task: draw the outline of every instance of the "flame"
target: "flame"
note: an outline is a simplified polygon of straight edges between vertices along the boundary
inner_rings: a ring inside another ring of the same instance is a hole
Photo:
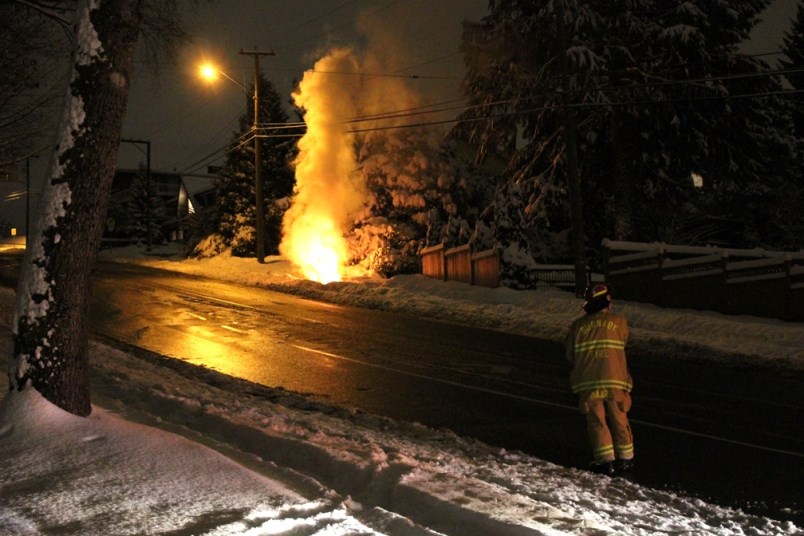
[[[409,92],[403,82],[391,78],[346,76],[333,76],[321,73],[358,73],[362,70],[383,72],[395,70],[383,64],[381,58],[371,55],[363,58],[363,66],[350,49],[334,49],[316,63],[313,69],[306,72],[293,97],[296,105],[304,110],[305,134],[298,142],[299,154],[295,162],[296,188],[292,202],[283,219],[283,239],[279,247],[280,253],[293,263],[306,278],[324,283],[343,280],[349,253],[345,236],[359,211],[365,208],[366,186],[357,162],[355,134],[350,132],[350,119],[360,115],[384,114],[389,110],[410,108],[419,104],[416,96]],[[392,117],[382,119],[382,126],[405,122],[409,119]],[[364,127],[372,124],[361,122],[359,126]]]
[[[355,212],[361,208],[365,197],[363,184],[354,177],[357,166],[353,137],[347,131],[345,121],[356,114],[354,99],[357,92],[353,82],[318,75],[315,71],[358,70],[355,60],[348,49],[337,49],[317,62],[313,71],[308,71],[293,96],[295,103],[305,111],[306,134],[299,140],[299,155],[295,163],[296,187],[292,203],[283,219],[283,237],[279,252],[299,268],[306,278],[323,283],[341,280],[349,256],[344,236]]]
[[[301,227],[296,227],[292,244],[284,243],[285,247],[284,254],[298,266],[305,278],[325,284],[342,280],[341,270],[345,263],[347,252],[346,244],[341,233],[335,229],[334,221],[325,217],[308,217]]]

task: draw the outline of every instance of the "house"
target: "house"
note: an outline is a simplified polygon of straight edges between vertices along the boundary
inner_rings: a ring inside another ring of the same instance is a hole
[[[116,245],[126,245],[137,239],[135,229],[145,227],[145,218],[150,218],[152,230],[161,229],[167,217],[176,211],[171,209],[175,204],[178,195],[181,176],[178,172],[147,171],[143,168],[138,169],[117,169],[111,187],[107,217],[102,240],[104,247],[112,247]],[[155,199],[151,207],[150,213],[146,215],[138,214],[132,203],[138,190],[142,191],[146,186],[142,182],[149,183],[148,187]]]
[[[113,247],[117,245],[126,245],[143,238],[136,236],[136,228],[144,228],[146,216],[151,222],[151,229],[164,240],[174,241],[186,239],[187,221],[192,214],[208,214],[214,210],[215,200],[214,175],[195,175],[151,170],[147,178],[145,169],[117,169],[112,185],[107,218],[103,236],[103,247]],[[132,207],[137,190],[143,188],[141,181],[149,182],[154,199],[149,215],[138,214]]]
[[[199,216],[205,219],[211,216],[215,210],[217,190],[214,175],[188,174],[181,176],[179,191],[176,206],[175,228],[171,230],[170,240],[186,240],[192,217]]]

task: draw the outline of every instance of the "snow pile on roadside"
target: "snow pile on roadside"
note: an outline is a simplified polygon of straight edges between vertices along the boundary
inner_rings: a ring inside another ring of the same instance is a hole
[[[198,444],[153,428],[126,422],[97,407],[89,418],[84,419],[67,413],[48,402],[32,389],[8,396],[0,408],[2,447],[4,466],[2,473],[3,506],[0,510],[0,527],[15,534],[35,534],[44,527],[78,527],[83,534],[94,532],[90,527],[104,527],[115,533],[159,533],[195,526],[203,530],[202,512],[220,512],[276,511],[287,506],[301,507],[306,501],[296,493],[256,473],[241,470],[233,461]],[[210,475],[214,475],[215,485],[209,486]]]
[[[334,407],[279,389],[270,389],[185,363],[128,348],[123,352],[95,342],[90,348],[93,400],[101,409],[90,419],[77,419],[38,402],[27,415],[7,396],[0,414],[0,530],[18,534],[69,531],[85,534],[134,533],[216,534],[388,534],[411,536],[438,534],[495,535],[616,533],[625,535],[664,532],[703,534],[795,534],[802,530],[796,524],[758,517],[691,498],[645,488],[621,478],[609,478],[553,464],[525,454],[501,450],[445,432]],[[534,325],[566,327],[563,319],[573,317],[577,301],[560,293],[520,293],[448,284],[412,277],[322,285],[297,280],[279,258],[267,265],[232,258],[217,268],[197,261],[169,262],[173,270],[190,266],[199,273],[223,279],[242,277],[251,284],[280,285],[288,291],[356,304],[361,300],[453,318],[457,310],[468,318],[488,314]],[[0,318],[10,311],[14,291],[0,288]],[[0,351],[11,354],[9,333],[0,328]],[[124,519],[141,519],[149,514],[154,517],[132,532]],[[146,509],[138,507],[140,497],[159,498]],[[251,275],[236,276],[240,260]],[[190,438],[190,442],[163,433],[163,429]],[[160,430],[131,425],[132,420]]]
[[[249,458],[274,467],[273,478],[282,479],[296,490],[319,486],[334,490],[351,509],[350,513],[368,524],[360,512],[382,513],[384,531],[391,512],[441,534],[586,534],[593,530],[621,534],[645,534],[659,529],[682,533],[786,533],[794,524],[752,516],[736,510],[709,505],[699,500],[644,488],[621,478],[613,479],[570,468],[566,468],[517,452],[507,452],[448,432],[329,406],[292,393],[260,386],[181,362],[144,355],[139,357],[93,344],[93,391],[108,405],[116,403],[150,417],[164,425],[180,426],[238,453],[240,459]]]

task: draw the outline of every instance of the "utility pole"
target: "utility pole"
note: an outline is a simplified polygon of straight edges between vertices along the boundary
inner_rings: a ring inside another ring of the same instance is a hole
[[[151,216],[151,194],[150,190],[151,180],[151,142],[147,140],[126,139],[122,139],[119,141],[136,144],[144,144],[146,147],[146,182],[145,186],[146,202],[146,232],[147,240],[146,251],[149,252],[152,250],[152,239]]]
[[[254,164],[255,168],[255,187],[256,221],[256,256],[259,263],[264,263],[265,253],[266,232],[265,228],[264,207],[261,173],[261,158],[259,130],[259,77],[260,73],[259,60],[260,56],[274,56],[275,52],[260,52],[256,50],[250,51],[240,50],[239,54],[253,56],[254,64],[254,86],[253,90],[254,98],[254,119],[253,128],[255,160]]]

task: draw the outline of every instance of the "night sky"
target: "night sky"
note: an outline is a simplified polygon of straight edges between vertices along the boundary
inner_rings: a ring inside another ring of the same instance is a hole
[[[277,55],[260,59],[262,72],[288,100],[295,80],[332,46],[347,46],[362,50],[383,40],[384,53],[395,67],[394,73],[421,76],[408,82],[411,89],[433,102],[457,98],[460,80],[464,74],[462,58],[458,51],[462,20],[479,20],[487,11],[487,0],[229,0],[210,3],[202,2],[195,13],[188,13],[188,23],[195,40],[184,49],[177,65],[162,66],[162,73],[156,79],[147,65],[138,62],[123,133],[124,138],[146,139],[152,141],[152,165],[153,169],[204,172],[198,163],[227,145],[236,129],[238,119],[246,111],[245,95],[242,88],[221,78],[213,88],[203,83],[196,74],[197,65],[205,58],[216,61],[224,72],[248,85],[253,78],[253,59],[238,54],[241,48],[248,50],[274,51]],[[795,0],[778,0],[764,13],[764,22],[756,31],[749,52],[756,53],[777,51],[795,13]],[[119,167],[134,168],[145,158],[133,144],[122,144]],[[373,39],[357,28],[367,28]]]
[[[403,0],[399,1],[343,0],[228,0],[201,6],[197,13],[188,16],[195,41],[186,47],[176,66],[163,66],[163,72],[156,79],[145,64],[138,63],[123,132],[125,138],[149,139],[152,143],[152,165],[154,169],[186,171],[200,160],[228,144],[246,107],[244,90],[231,82],[221,78],[214,87],[203,83],[196,75],[197,66],[203,58],[217,61],[221,70],[249,86],[254,74],[253,58],[238,54],[240,49],[274,51],[277,55],[260,58],[261,72],[289,102],[294,83],[332,46],[347,46],[361,51],[369,47],[382,49],[395,74],[422,76],[409,81],[411,88],[435,102],[458,98],[460,81],[464,74],[462,58],[458,51],[462,20],[478,20],[486,13],[486,0]],[[135,167],[143,157],[132,145],[121,149],[119,167]]]
[[[226,80],[219,80],[215,86],[205,85],[198,76],[197,69],[203,59],[215,60],[224,72],[248,85],[253,77],[253,59],[238,54],[240,49],[274,51],[277,55],[260,59],[262,72],[288,101],[296,80],[333,46],[352,47],[359,51],[382,44],[390,72],[400,75],[419,75],[416,79],[406,79],[410,89],[433,103],[459,98],[459,85],[464,72],[459,46],[462,20],[479,21],[487,12],[487,0],[219,0],[214,2],[200,1],[196,11],[187,11],[187,23],[194,40],[184,48],[175,64],[161,65],[159,77],[154,76],[152,67],[137,62],[122,137],[151,141],[153,170],[204,173],[207,156],[221,153],[232,139],[239,119],[246,109],[246,97],[242,88]],[[796,0],[776,0],[765,13],[745,52],[761,53],[778,51],[795,14]],[[16,226],[24,227],[25,204],[24,195],[16,201],[4,201],[9,192],[20,189],[19,183],[0,184],[0,212]],[[122,143],[117,167],[133,169],[146,162],[141,146]],[[36,206],[36,194],[45,171],[47,157],[31,159],[32,206]]]

